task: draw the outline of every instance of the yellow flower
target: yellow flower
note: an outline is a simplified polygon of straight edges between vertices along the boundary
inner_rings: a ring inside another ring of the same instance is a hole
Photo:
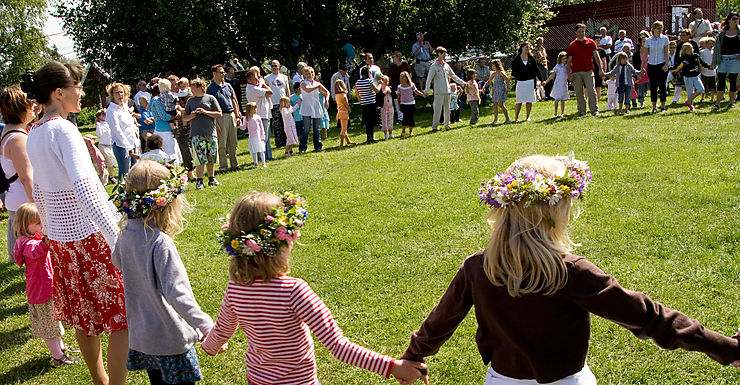
[[[509,187],[515,187],[517,185],[517,181],[516,180],[512,181],[509,185]]]
[[[561,189],[566,193],[567,193],[571,190],[570,189],[569,187],[565,185],[561,185]]]
[[[264,229],[264,228],[260,230],[260,234],[263,236],[267,235],[268,233],[267,229]]]
[[[234,249],[238,249],[239,247],[239,241],[235,239],[231,241],[231,247]]]

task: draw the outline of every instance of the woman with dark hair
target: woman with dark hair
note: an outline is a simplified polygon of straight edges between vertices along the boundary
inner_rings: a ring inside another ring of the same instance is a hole
[[[76,330],[75,336],[95,385],[124,385],[127,373],[128,336],[123,285],[120,273],[111,263],[111,252],[116,245],[119,229],[117,225],[120,217],[99,180],[82,137],[76,126],[65,119],[70,112],[77,113],[81,110],[80,102],[84,94],[80,83],[82,76],[81,69],[77,66],[51,61],[34,74],[31,87],[39,102],[44,108],[43,118],[31,129],[27,142],[27,151],[33,170],[33,194],[48,241],[54,269],[53,289],[54,317]],[[100,336],[103,332],[110,333],[107,356],[109,378],[103,363]]]
[[[730,83],[729,101],[728,108],[732,107],[737,94],[737,85],[738,73],[740,73],[740,37],[738,33],[738,24],[740,20],[738,13],[730,12],[723,21],[721,27],[714,50],[712,65],[717,67],[717,94],[716,103],[712,110],[718,110],[726,88],[726,78]]]
[[[516,80],[515,122],[519,122],[519,114],[523,103],[526,104],[526,121],[530,119],[532,103],[536,102],[535,88],[537,80],[543,81],[535,59],[530,54],[530,42],[521,42],[519,46],[517,54],[512,63],[512,75]]]
[[[362,126],[365,128],[367,137],[367,143],[371,143],[375,142],[373,135],[374,126],[377,124],[376,101],[376,94],[380,91],[379,87],[375,85],[370,77],[370,72],[367,66],[360,68],[360,78],[355,84],[355,93],[359,100],[362,108]]]

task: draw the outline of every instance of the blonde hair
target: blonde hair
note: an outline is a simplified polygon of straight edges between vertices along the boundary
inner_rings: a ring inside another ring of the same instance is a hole
[[[177,83],[180,88],[185,88],[189,87],[190,83],[189,79],[185,77],[181,77],[178,81]]]
[[[683,43],[681,47],[680,54],[680,56],[683,56],[690,55],[695,52],[693,52],[693,46],[689,43]]]
[[[662,34],[664,25],[662,21],[654,21],[651,26],[650,31],[651,32],[658,28],[660,28]]]
[[[382,78],[381,78],[384,83],[389,84],[390,80],[389,76],[385,75],[383,75]]]
[[[289,108],[291,107],[290,98],[286,96],[284,96],[280,98],[280,102],[279,107],[282,108]]]
[[[265,282],[269,282],[274,277],[286,274],[290,271],[290,249],[286,247],[280,247],[272,254],[267,254],[261,251],[249,258],[232,256],[229,263],[229,276],[232,281],[244,285],[251,285],[259,277],[263,278]],[[272,213],[275,207],[285,207],[281,198],[271,193],[253,192],[240,198],[235,204],[230,216],[229,232],[231,236],[235,237],[243,233],[249,233],[255,230],[263,222],[266,215]]]
[[[557,64],[561,64],[562,59],[565,58],[567,61],[567,52],[563,51],[562,51],[558,54],[557,59]]]
[[[207,86],[205,80],[199,77],[197,77],[190,82],[190,86],[195,88],[199,88],[201,90],[205,92],[207,88]]]
[[[245,105],[245,115],[250,118],[256,113],[257,107],[255,102],[250,102]]]
[[[160,94],[163,94],[172,90],[172,83],[167,79],[159,79],[158,84]]]
[[[305,72],[303,73],[308,72],[313,76],[311,77],[315,77],[315,71],[313,67],[309,66],[304,66],[303,71]]]
[[[334,83],[334,90],[335,94],[342,93],[347,93],[347,89],[346,85],[342,79],[336,79]]]
[[[123,90],[124,94],[124,98],[126,98],[126,94],[127,90],[125,85],[119,82],[113,82],[106,87],[106,91],[108,95],[108,96],[112,98],[114,90],[120,87]]]
[[[40,219],[36,205],[33,203],[24,203],[16,210],[12,225],[12,227],[15,237],[18,238],[22,236],[30,238],[36,235],[28,233],[28,227],[33,224],[40,223]]]
[[[505,286],[512,297],[535,293],[551,295],[565,286],[568,278],[563,256],[569,253],[573,244],[569,238],[567,230],[571,205],[571,197],[566,197],[553,206],[545,205],[533,205],[526,207],[493,208],[486,217],[491,229],[489,242],[484,254],[484,270],[487,277],[495,286]],[[510,172],[516,167],[530,168],[547,177],[558,177],[563,175],[566,169],[563,163],[553,158],[542,155],[534,155],[520,159],[509,167],[506,172]]]
[[[142,218],[145,228],[151,229],[155,227],[171,237],[181,232],[184,227],[183,211],[190,211],[191,207],[183,194],[179,194],[174,200],[165,206],[149,212],[146,216]],[[135,192],[142,194],[148,191],[156,190],[162,183],[161,181],[170,177],[171,173],[167,168],[156,162],[148,160],[139,160],[131,169],[126,179],[126,192],[131,193]],[[124,215],[122,227],[126,220]]]
[[[411,78],[409,72],[405,71],[402,71],[400,74],[400,82],[403,83],[405,79],[405,84],[409,85],[412,83]]]
[[[622,60],[623,59],[626,61],[628,61],[628,55],[624,52],[620,52],[616,55],[617,57],[617,63],[619,64]]]

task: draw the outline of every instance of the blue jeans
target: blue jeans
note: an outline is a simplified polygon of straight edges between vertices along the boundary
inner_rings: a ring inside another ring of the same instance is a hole
[[[618,103],[622,103],[627,105],[627,107],[629,107],[631,91],[632,86],[626,85],[620,85],[618,88]]]
[[[690,97],[696,93],[700,94],[705,92],[704,86],[699,76],[698,75],[693,77],[684,77],[684,82],[686,87],[687,95]]]
[[[270,134],[270,119],[263,119],[265,118],[261,119],[265,130],[265,161],[269,161],[273,159],[270,139],[271,135]]]
[[[313,131],[313,146],[315,151],[321,151],[323,146],[320,133],[320,118],[313,118],[309,116],[303,116],[303,125],[302,129],[299,133],[299,152],[304,152],[307,150],[308,140],[308,136],[311,131]]]
[[[131,167],[135,164],[136,161],[137,160],[130,156],[127,150],[114,144],[113,143],[112,147],[114,155],[117,161],[118,167],[118,177],[119,181],[128,173]]]

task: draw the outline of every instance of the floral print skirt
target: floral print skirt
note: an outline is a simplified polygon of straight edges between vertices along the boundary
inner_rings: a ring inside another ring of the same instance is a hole
[[[121,275],[111,262],[111,251],[102,234],[94,233],[83,239],[75,241],[63,242],[50,240],[49,244],[54,277],[53,278],[54,318],[63,322],[68,326],[85,331],[88,336],[94,336],[104,332],[109,333],[127,329],[124,293]]]
[[[146,354],[135,350],[129,350],[127,365],[127,369],[132,371],[139,370],[158,370],[162,372],[162,380],[166,383],[176,384],[186,382],[193,382],[201,380],[202,376],[195,348],[191,347],[187,352],[181,354],[162,356]]]

